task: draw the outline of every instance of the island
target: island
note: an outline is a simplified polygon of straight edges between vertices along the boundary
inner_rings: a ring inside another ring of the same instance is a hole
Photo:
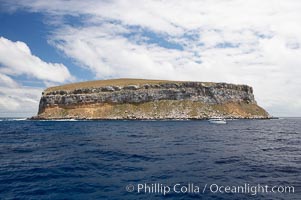
[[[134,119],[138,120],[177,119],[206,119],[218,117],[226,118],[247,119],[265,119],[271,117],[264,109],[257,105],[253,94],[253,90],[251,86],[225,83],[182,81],[152,80],[140,79],[112,79],[110,80],[105,80],[82,82],[69,84],[47,88],[42,94],[39,105],[38,115],[31,118],[34,119],[92,119],[90,120],[99,119]]]

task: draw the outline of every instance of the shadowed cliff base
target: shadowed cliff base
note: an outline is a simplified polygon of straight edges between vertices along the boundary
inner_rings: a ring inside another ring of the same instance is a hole
[[[49,88],[44,91],[40,101],[38,116],[32,118],[35,119],[135,119],[205,119],[215,117],[262,119],[270,117],[268,113],[256,103],[253,93],[253,89],[249,86],[223,83],[201,82],[175,81],[132,79],[112,79],[114,80],[93,81],[71,84]]]

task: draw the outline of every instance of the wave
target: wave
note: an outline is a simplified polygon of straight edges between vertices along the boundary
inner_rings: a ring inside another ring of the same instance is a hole
[[[1,118],[0,121],[23,121],[27,120],[27,118]]]
[[[61,122],[68,121],[86,121],[88,120],[84,120],[72,119],[48,119],[46,120],[33,120],[36,121],[55,121],[53,122],[59,121],[63,121]]]

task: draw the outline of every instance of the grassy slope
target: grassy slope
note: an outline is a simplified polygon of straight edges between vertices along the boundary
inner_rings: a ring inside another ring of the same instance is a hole
[[[72,90],[80,88],[94,88],[106,86],[121,86],[134,85],[153,84],[167,83],[171,83],[190,82],[188,81],[182,81],[162,80],[157,80],[139,79],[111,79],[107,80],[101,80],[93,81],[81,82],[63,85],[59,86],[51,87],[46,89],[45,92],[50,92],[60,90]],[[215,83],[207,82],[202,82],[207,85],[213,84]]]

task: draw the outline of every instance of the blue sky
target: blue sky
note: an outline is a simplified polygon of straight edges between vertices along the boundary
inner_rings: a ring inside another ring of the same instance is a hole
[[[79,79],[87,80],[95,78],[89,71],[77,66],[72,60],[63,54],[53,46],[49,45],[47,38],[48,36],[55,27],[50,26],[45,23],[45,16],[41,13],[35,13],[27,12],[20,10],[19,12],[13,13],[1,12],[0,15],[1,27],[0,32],[0,36],[4,37],[13,41],[21,41],[25,43],[30,47],[32,54],[42,59],[43,61],[48,62],[63,63],[66,67],[67,65],[70,72]],[[26,86],[33,86],[44,87],[43,83],[30,77],[24,76],[18,76],[14,78]]]
[[[46,87],[79,81],[126,77],[137,78],[226,82],[251,85],[254,89],[256,100],[274,116],[300,116],[301,108],[300,68],[301,62],[301,38],[300,15],[301,2],[296,0],[279,1],[275,0],[264,2],[257,0],[249,1],[239,0],[225,1],[221,0],[161,1],[143,0],[134,2],[129,0],[103,1],[88,0],[84,1],[74,0],[69,1],[23,0],[18,1],[0,0],[0,116],[30,116],[36,113],[41,93]]]

